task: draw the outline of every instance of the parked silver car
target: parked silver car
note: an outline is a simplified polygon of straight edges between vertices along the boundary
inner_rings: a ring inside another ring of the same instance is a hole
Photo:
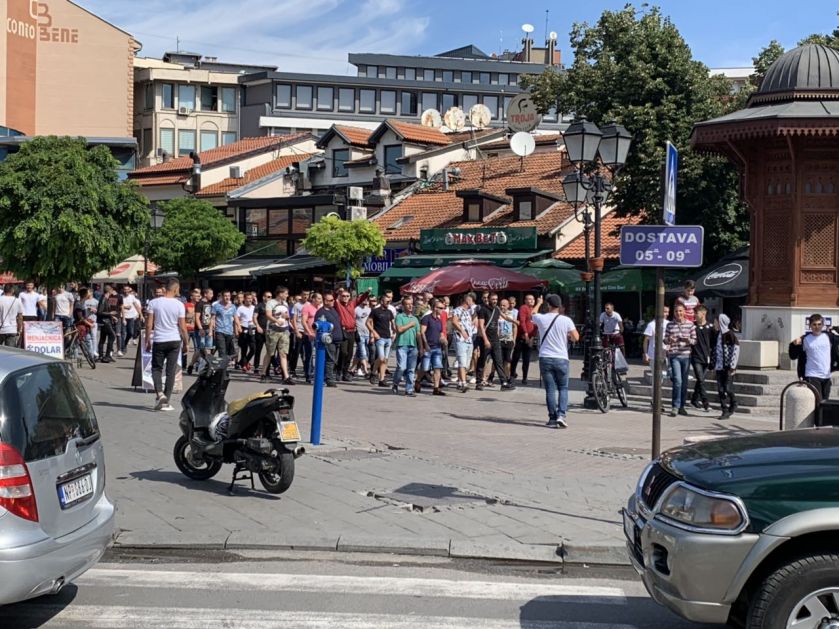
[[[0,348],[0,605],[56,592],[97,563],[112,540],[114,525],[114,507],[105,494],[105,471],[103,447],[93,409],[80,380],[70,364],[30,352]]]

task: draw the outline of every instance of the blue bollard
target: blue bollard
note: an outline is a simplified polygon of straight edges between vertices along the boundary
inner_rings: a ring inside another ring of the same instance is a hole
[[[321,445],[321,426],[325,372],[325,359],[326,349],[325,342],[331,343],[332,324],[324,320],[316,321],[316,330],[315,347],[316,351],[315,362],[315,372],[313,397],[310,441],[312,445]]]

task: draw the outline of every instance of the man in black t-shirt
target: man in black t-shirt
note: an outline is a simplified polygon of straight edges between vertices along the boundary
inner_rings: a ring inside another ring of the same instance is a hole
[[[122,296],[117,293],[111,285],[106,285],[104,293],[99,303],[97,310],[97,320],[99,327],[99,350],[100,362],[107,363],[114,362],[112,355],[114,343],[116,339],[116,325],[121,315],[123,303]]]
[[[497,374],[503,390],[509,390],[515,388],[503,368],[503,360],[502,349],[499,335],[498,324],[501,313],[498,303],[498,293],[490,293],[487,305],[482,305],[478,310],[478,332],[479,340],[483,345],[483,351],[478,361],[476,377],[483,378],[485,371],[486,358],[491,357],[493,368]],[[481,390],[489,383],[479,380],[475,390]]]
[[[262,365],[261,356],[266,341],[265,332],[268,325],[268,321],[266,313],[267,304],[273,297],[271,291],[265,291],[260,302],[256,304],[254,312],[254,319],[256,323],[255,344],[254,365]]]
[[[374,377],[378,376],[378,386],[387,387],[385,380],[387,363],[393,339],[395,335],[394,316],[390,308],[390,297],[387,293],[381,296],[379,306],[373,309],[368,317],[367,326],[376,349],[376,358],[374,366],[371,372],[371,385]]]

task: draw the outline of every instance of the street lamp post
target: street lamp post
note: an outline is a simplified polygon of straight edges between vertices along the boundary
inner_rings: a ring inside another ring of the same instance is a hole
[[[151,228],[146,235],[144,245],[144,269],[141,295],[144,305],[148,300],[147,286],[148,268],[148,258],[151,234],[153,230],[159,229],[162,225],[164,215],[155,204],[151,206],[150,223]]]
[[[591,397],[591,358],[603,349],[598,319],[601,308],[601,274],[603,269],[602,246],[602,209],[613,187],[613,179],[625,163],[632,139],[631,134],[622,126],[612,122],[601,128],[583,118],[573,122],[562,136],[569,160],[576,169],[562,180],[567,199],[574,209],[575,218],[584,224],[586,231],[586,260],[590,271],[594,271],[593,304],[587,299],[588,312],[587,320],[591,334],[590,338],[592,346],[586,355],[584,373],[589,383],[587,405],[592,402]],[[590,257],[588,242],[588,229],[592,221],[594,228],[594,256]],[[590,218],[589,206],[593,206],[594,218]],[[609,171],[609,175],[604,174],[603,167]]]

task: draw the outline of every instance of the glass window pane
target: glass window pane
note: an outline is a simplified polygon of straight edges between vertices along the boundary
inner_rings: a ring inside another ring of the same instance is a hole
[[[433,109],[438,109],[438,93],[432,93],[426,92],[422,94],[422,110]]]
[[[498,83],[502,85],[508,85],[509,83],[509,75],[505,73],[499,73],[498,78]]]
[[[174,109],[174,89],[173,85],[168,83],[161,84],[162,107],[168,109]]]
[[[189,155],[189,153],[195,151],[196,147],[196,132],[193,130],[179,130],[178,135],[178,155],[181,156]]]
[[[479,82],[482,84],[490,84],[490,73],[486,72],[481,72],[479,75]]]
[[[498,96],[483,96],[483,104],[488,107],[491,113],[492,119],[496,119],[498,116]]]
[[[245,234],[249,237],[259,237],[267,235],[267,209],[244,209],[245,223]]]
[[[366,75],[367,77],[376,78],[378,77],[378,67],[374,65],[368,65]]]
[[[480,214],[480,203],[469,203],[467,209],[467,220],[470,222],[480,222],[481,219]]]
[[[405,80],[416,80],[416,69],[414,68],[405,68],[405,77],[404,75]]]
[[[231,113],[236,111],[236,89],[232,87],[222,88],[221,111],[227,113]]]
[[[532,220],[532,202],[528,201],[521,201],[519,204],[519,220]]]
[[[416,94],[412,92],[401,92],[401,115],[417,115],[417,101]]]
[[[294,209],[292,213],[291,234],[305,234],[306,230],[312,225],[312,209]]]
[[[344,177],[348,176],[348,170],[345,165],[345,162],[349,160],[349,149],[337,149],[333,151],[333,177]]]
[[[512,85],[517,85],[517,75],[515,74],[510,74],[509,77],[509,84]]]
[[[144,109],[153,109],[155,104],[154,100],[154,83],[148,83],[145,86],[144,98],[145,96],[144,105]]]
[[[178,85],[178,107],[185,107],[194,110],[195,108],[195,86],[191,85]]]
[[[448,70],[444,70],[442,73],[442,81],[447,83],[451,83],[454,82],[454,75],[453,71]]]
[[[478,103],[478,96],[473,94],[465,94],[461,96],[462,100],[462,107],[467,113],[471,107]]]
[[[201,110],[208,111],[218,111],[218,91],[216,87],[210,86],[201,86],[200,91],[200,102]]]
[[[317,109],[320,111],[332,111],[334,108],[333,97],[334,99],[334,92],[332,87],[319,86],[317,89]]]
[[[315,207],[315,215],[314,219],[316,223],[327,215],[333,212],[337,212],[339,210],[334,206],[331,205],[327,206],[319,206]]]
[[[359,91],[360,103],[360,112],[365,113],[376,113],[376,90],[362,89]]]
[[[423,80],[428,81],[434,81],[435,77],[435,73],[433,69],[424,69],[423,72]]]
[[[237,132],[222,132],[222,145],[225,145],[233,143],[237,141]]]
[[[216,131],[202,130],[200,139],[201,143],[200,151],[204,151],[209,150],[216,147],[218,144],[218,135]]]
[[[296,109],[312,109],[313,90],[312,86],[304,85],[298,85],[296,88]]]
[[[380,92],[380,111],[383,113],[396,113],[396,92],[394,91],[384,90]]]
[[[512,98],[512,96],[505,96],[503,102],[503,118],[506,119],[509,107],[509,103],[511,102]]]
[[[397,71],[396,67],[386,67],[385,70],[385,78],[390,79],[396,79],[397,77]]]
[[[384,150],[385,166],[385,174],[397,174],[401,173],[401,167],[396,160],[402,156],[402,145],[391,145],[389,146],[385,146]]]
[[[276,108],[291,108],[291,86],[287,84],[278,84],[276,87]]]
[[[355,112],[355,90],[352,88],[339,88],[339,103],[338,107],[339,111],[344,111]]]
[[[170,155],[174,155],[175,137],[174,128],[160,128],[160,148]]]
[[[150,156],[153,148],[152,136],[153,132],[152,128],[147,128],[142,130],[142,149],[141,156]]]
[[[285,235],[289,233],[289,217],[290,211],[286,209],[271,209],[269,212],[268,235]]]
[[[447,93],[442,95],[442,111],[445,112],[451,108],[457,106],[457,99],[456,95]]]
[[[461,82],[464,83],[471,83],[472,81],[472,72],[468,71],[463,71],[461,74]]]

